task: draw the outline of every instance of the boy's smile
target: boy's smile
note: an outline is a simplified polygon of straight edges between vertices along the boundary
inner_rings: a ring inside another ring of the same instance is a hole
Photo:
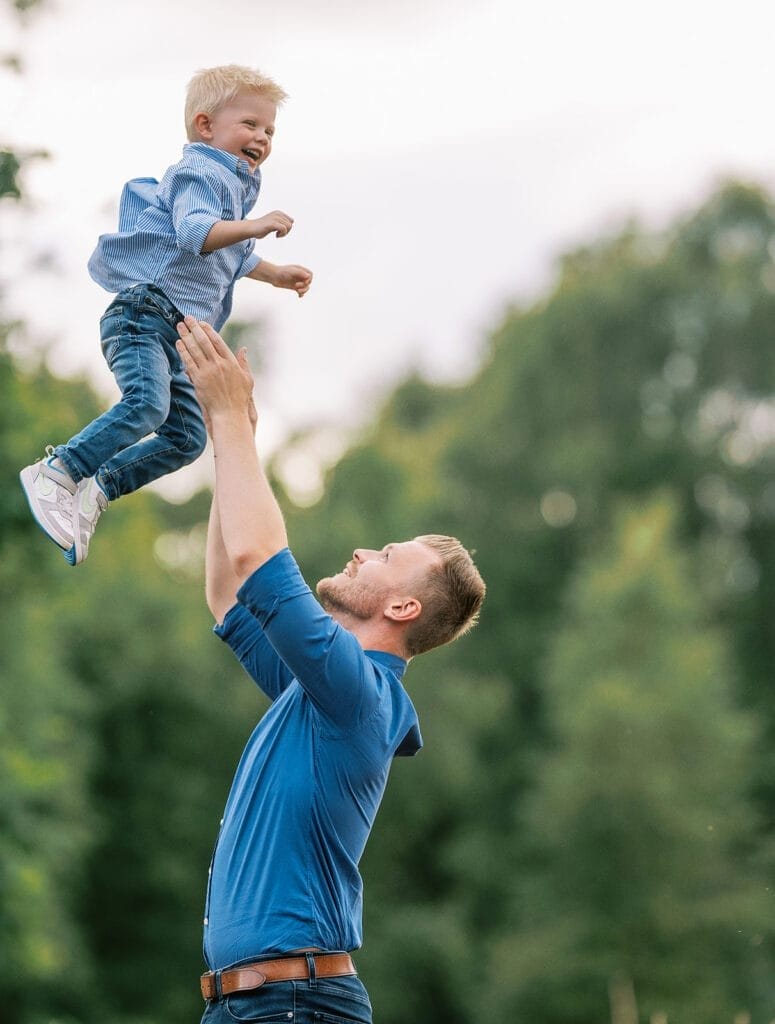
[[[259,93],[248,91],[242,91],[211,115],[202,113],[195,115],[194,124],[203,142],[230,153],[247,162],[252,173],[270,156],[275,128],[276,104]]]

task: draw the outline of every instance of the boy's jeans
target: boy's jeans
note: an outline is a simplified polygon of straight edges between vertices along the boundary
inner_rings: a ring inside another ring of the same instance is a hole
[[[150,285],[136,285],[118,294],[100,321],[102,351],[122,393],[122,399],[108,411],[93,421],[67,443],[54,449],[76,482],[95,475],[110,500],[134,491],[147,483],[192,462],[203,452],[207,437],[202,414],[193,388],[175,348],[177,337],[176,325],[183,317],[161,291]]]
[[[357,975],[286,982],[267,983],[256,989],[232,994],[221,999],[208,1002],[200,1024],[233,1024],[237,1022],[260,1022],[264,1024],[323,1024],[372,1024],[372,1011],[367,991]],[[260,961],[261,957],[256,957],[247,962]]]

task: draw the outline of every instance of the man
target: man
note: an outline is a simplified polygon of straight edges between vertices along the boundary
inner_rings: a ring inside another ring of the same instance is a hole
[[[319,604],[306,585],[288,549],[284,520],[256,454],[252,379],[243,350],[236,359],[213,328],[188,317],[179,327],[178,351],[195,388],[214,445],[216,482],[208,531],[206,563],[207,600],[217,622],[216,630],[273,702],[246,745],[228,799],[210,871],[205,918],[204,948],[209,970],[202,978],[202,992],[207,1002],[203,1022],[218,1024],[239,1020],[371,1022],[371,1006],[348,953],[361,945],[362,884],[357,866],[377,812],[393,757],[414,754],[422,746],[417,715],[400,681],[408,659],[463,633],[475,622],[486,588],[469,555],[454,538],[430,535],[376,549],[356,549],[342,572],[318,583]]]

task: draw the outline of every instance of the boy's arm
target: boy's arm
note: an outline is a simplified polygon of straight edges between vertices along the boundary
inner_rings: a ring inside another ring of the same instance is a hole
[[[313,274],[309,269],[299,265],[285,265],[281,266],[275,265],[263,258],[246,276],[250,279],[270,284],[276,287],[294,290],[301,298],[308,291],[312,281]]]
[[[260,218],[236,220],[223,218],[234,206],[225,184],[216,176],[186,168],[182,170],[170,169],[159,186],[158,197],[170,212],[178,245],[184,250],[203,255],[249,239],[262,238],[274,232],[279,237],[286,236],[293,226],[293,218],[281,211],[274,211]]]
[[[278,238],[288,234],[293,225],[293,219],[281,211],[274,211],[260,218],[240,220],[219,220],[214,223],[207,234],[201,249],[201,253],[209,253],[228,246],[254,238],[263,238],[274,232]]]

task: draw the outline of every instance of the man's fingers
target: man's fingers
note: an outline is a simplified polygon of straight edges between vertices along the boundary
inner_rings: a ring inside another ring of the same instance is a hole
[[[176,347],[183,361],[187,371],[191,368],[200,365],[197,358],[201,351],[193,335],[188,322],[181,322],[177,324],[177,330],[179,335],[179,339],[176,343]]]
[[[227,345],[211,325],[205,322],[201,322],[192,317],[186,317],[184,323],[179,326],[179,333],[182,341],[190,357],[197,366],[201,366],[208,362],[215,362],[219,357],[229,361],[235,359]]]
[[[202,333],[209,342],[213,351],[222,357],[230,360],[234,358],[233,354],[221,337],[210,324],[200,321],[198,325]],[[206,342],[202,341],[203,346],[206,347]]]

